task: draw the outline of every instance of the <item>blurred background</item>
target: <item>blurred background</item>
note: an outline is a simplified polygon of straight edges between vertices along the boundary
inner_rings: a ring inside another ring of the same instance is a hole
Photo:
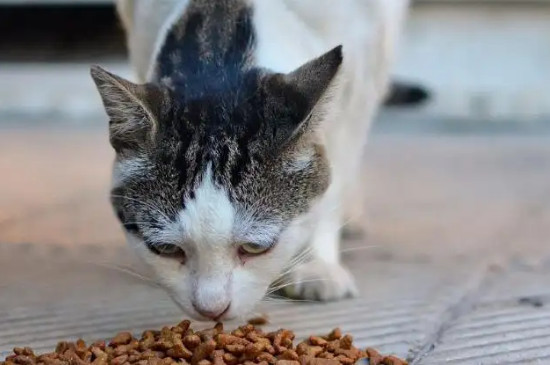
[[[399,46],[393,80],[422,88],[430,95],[423,102],[406,106],[385,106],[376,120],[365,156],[364,192],[369,214],[362,221],[366,234],[347,240],[342,254],[364,289],[361,298],[341,304],[318,306],[267,307],[274,318],[272,326],[287,325],[304,334],[338,325],[353,333],[361,344],[369,344],[420,363],[443,364],[544,363],[550,359],[550,239],[550,0],[415,0]],[[89,66],[95,63],[132,80],[122,31],[110,0],[0,0],[0,359],[15,345],[29,344],[45,351],[62,338],[102,338],[122,329],[139,330],[179,320],[180,314],[159,289],[135,273],[135,260],[125,249],[123,237],[107,201],[112,153],[107,141],[107,120],[89,74]]]

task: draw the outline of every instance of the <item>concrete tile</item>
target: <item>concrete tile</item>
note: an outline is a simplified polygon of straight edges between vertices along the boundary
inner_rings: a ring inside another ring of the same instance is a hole
[[[482,291],[483,295],[478,298],[473,310],[453,321],[435,345],[435,350],[419,363],[426,364],[489,364],[516,363],[525,364],[546,359],[550,356],[550,286],[550,271],[536,270],[529,272],[510,270],[497,275]]]

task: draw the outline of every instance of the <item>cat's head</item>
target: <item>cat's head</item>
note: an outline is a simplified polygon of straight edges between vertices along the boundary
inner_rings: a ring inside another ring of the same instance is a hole
[[[302,222],[307,213],[328,187],[330,179],[329,165],[316,131],[320,108],[342,61],[342,49],[338,47],[288,74],[278,74],[252,69],[243,74],[236,89],[220,89],[204,95],[188,97],[185,91],[158,84],[137,85],[96,67],[91,72],[110,120],[110,141],[116,152],[113,175],[112,204],[126,232],[129,243],[153,269],[159,282],[165,286],[176,302],[190,315],[198,319],[228,319],[247,314],[263,298],[267,289],[302,248],[306,238]]]

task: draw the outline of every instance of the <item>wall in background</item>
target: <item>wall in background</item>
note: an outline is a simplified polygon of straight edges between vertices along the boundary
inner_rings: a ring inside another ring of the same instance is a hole
[[[550,117],[550,1],[511,1],[507,4],[494,1],[428,1],[416,4],[412,12],[403,38],[395,73],[424,83],[433,91],[433,98],[423,111],[428,114],[456,118],[480,118],[486,120],[518,119],[529,120]]]

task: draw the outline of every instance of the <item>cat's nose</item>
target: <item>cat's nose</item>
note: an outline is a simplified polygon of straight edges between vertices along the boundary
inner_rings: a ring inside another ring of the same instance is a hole
[[[215,321],[219,319],[226,313],[227,313],[230,307],[231,303],[228,303],[218,307],[219,308],[205,308],[193,302],[192,304],[194,308],[198,313],[204,317],[211,319]]]

